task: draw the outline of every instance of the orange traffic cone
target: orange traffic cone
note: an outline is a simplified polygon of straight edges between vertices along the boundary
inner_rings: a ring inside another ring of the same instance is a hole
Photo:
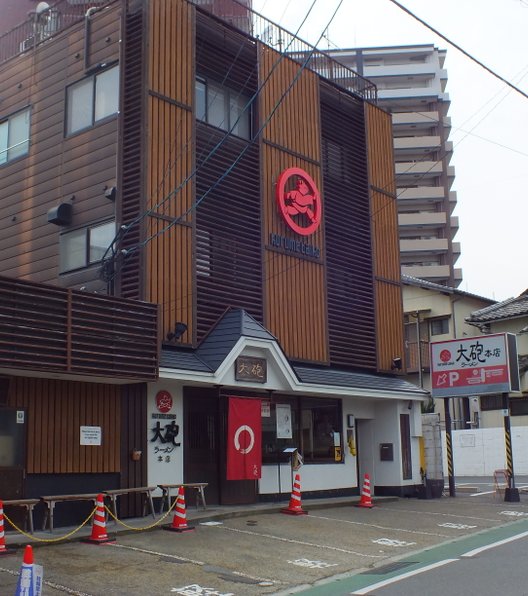
[[[283,513],[293,515],[301,515],[308,514],[308,512],[302,509],[301,503],[300,474],[296,474],[294,482],[290,500],[288,508],[282,508],[281,511]]]
[[[98,494],[97,499],[96,510],[93,517],[91,537],[81,541],[93,544],[98,544],[111,542],[115,542],[115,538],[111,538],[107,535],[106,528],[104,498],[102,494]]]
[[[5,541],[4,526],[3,503],[4,502],[0,501],[0,555],[10,554],[16,551],[14,550],[16,549],[8,548]]]
[[[356,505],[359,507],[370,508],[374,507],[371,499],[371,495],[370,482],[369,476],[366,472],[364,478],[363,489],[362,487],[360,502]]]
[[[173,519],[172,525],[168,526],[164,526],[163,529],[176,532],[185,532],[194,530],[196,528],[193,526],[188,526],[186,518],[186,510],[185,503],[184,488],[180,486],[178,493],[176,504],[175,513]]]

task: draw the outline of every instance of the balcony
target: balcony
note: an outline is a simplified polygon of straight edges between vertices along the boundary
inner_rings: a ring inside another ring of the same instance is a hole
[[[156,380],[158,372],[158,305],[33,283],[0,276],[0,370],[8,373],[13,370],[30,371],[40,371],[43,376],[53,375],[57,378],[75,378],[80,376],[120,382]]]
[[[403,255],[417,254],[422,258],[426,254],[435,255],[447,253],[449,247],[448,240],[443,238],[419,239],[406,239],[402,238],[400,241],[400,250]]]
[[[437,125],[439,121],[439,115],[438,111],[430,111],[426,112],[407,112],[393,113],[392,116],[393,127],[412,127],[413,129],[428,128]]]
[[[438,187],[420,186],[422,187],[410,188],[398,188],[397,195],[398,193],[398,202],[402,204],[422,203],[426,203],[428,204],[442,202],[445,196],[445,189],[442,187]]]
[[[441,141],[440,136],[428,135],[430,136],[414,136],[398,137],[394,138],[394,149],[399,153],[404,153],[408,151],[418,152],[428,150],[439,149],[441,145]]]
[[[447,220],[447,215],[442,212],[423,212],[419,213],[400,213],[398,216],[398,224],[400,228],[434,228],[445,227]]]
[[[403,274],[434,282],[444,281],[450,279],[450,269],[449,265],[414,265],[410,266],[402,265],[401,270]],[[458,272],[462,270],[454,270]]]
[[[395,171],[399,183],[403,179],[413,180],[415,178],[432,178],[440,176],[443,170],[443,166],[442,162],[434,161],[416,161],[412,162],[401,162],[395,164]],[[454,168],[453,170],[453,177],[454,175]]]

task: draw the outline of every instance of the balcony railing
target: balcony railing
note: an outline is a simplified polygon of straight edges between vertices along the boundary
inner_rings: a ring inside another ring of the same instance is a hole
[[[16,27],[0,36],[0,64],[13,57],[33,50],[40,45],[47,42],[66,28],[76,23],[84,20],[89,9],[103,8],[117,0],[94,0],[90,1],[76,0],[59,0],[43,10],[37,10],[30,14],[29,19]]]
[[[57,373],[119,379],[124,382],[128,380],[156,380],[158,373],[158,309],[157,305],[39,284],[0,276],[0,369],[42,371],[44,375]]]

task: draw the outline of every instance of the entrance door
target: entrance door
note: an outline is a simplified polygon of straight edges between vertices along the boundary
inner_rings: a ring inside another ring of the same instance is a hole
[[[206,499],[208,503],[215,504],[220,503],[219,470],[219,442],[218,438],[219,418],[219,398],[216,390],[202,390],[194,388],[186,388],[184,392],[184,482],[207,482]]]
[[[26,427],[26,414],[24,410],[4,407],[0,407],[0,476],[1,498],[4,500],[19,499],[24,497],[25,462]]]

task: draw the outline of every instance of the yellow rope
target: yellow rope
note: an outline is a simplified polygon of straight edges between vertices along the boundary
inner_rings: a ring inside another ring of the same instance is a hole
[[[175,499],[173,503],[168,510],[160,519],[153,523],[147,526],[139,528],[131,526],[122,521],[118,519],[107,505],[104,506],[109,515],[115,522],[119,524],[128,529],[135,531],[144,531],[149,530],[156,527],[163,522],[166,518],[171,512],[176,505],[177,499]]]
[[[59,541],[64,540],[75,534],[87,524],[96,511],[97,507],[94,508],[89,515],[79,527],[73,530],[67,534],[56,538],[52,538],[48,539],[35,537],[34,535],[29,534],[22,530],[4,513],[5,518],[13,528],[21,534],[34,541],[50,543]]]

